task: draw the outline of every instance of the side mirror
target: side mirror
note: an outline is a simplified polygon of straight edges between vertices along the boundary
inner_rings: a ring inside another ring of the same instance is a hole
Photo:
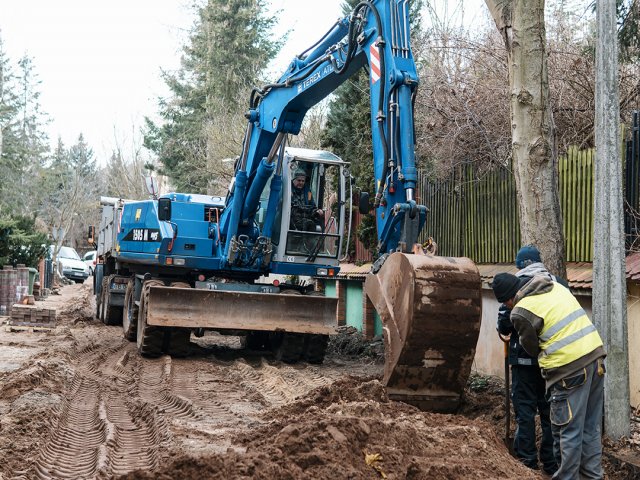
[[[361,192],[359,198],[359,212],[362,214],[367,214],[370,212],[369,193],[367,192]]]
[[[171,221],[171,199],[167,198],[159,198],[158,201],[158,221]]]
[[[88,233],[87,238],[88,244],[93,245],[95,242],[95,226],[89,226],[88,229]]]

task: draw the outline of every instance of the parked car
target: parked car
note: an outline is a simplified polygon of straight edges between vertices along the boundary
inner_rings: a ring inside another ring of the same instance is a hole
[[[92,251],[86,252],[82,259],[89,269],[90,275],[94,275],[95,268],[97,261],[97,251]]]
[[[90,275],[89,267],[83,262],[74,248],[66,246],[62,246],[59,251],[57,257],[58,269],[64,276],[79,283],[84,282]],[[52,257],[55,247],[51,245],[50,249]]]

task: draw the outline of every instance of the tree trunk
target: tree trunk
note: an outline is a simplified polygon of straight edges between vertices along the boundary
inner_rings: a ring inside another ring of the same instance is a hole
[[[546,34],[544,18],[545,0],[485,0],[498,29],[503,37],[508,57],[512,135],[512,164],[516,183],[522,244],[535,244],[541,252],[543,261],[548,269],[556,275],[566,276],[564,260],[565,250],[558,190],[557,150],[555,142],[555,131],[549,98],[549,89],[547,69]]]

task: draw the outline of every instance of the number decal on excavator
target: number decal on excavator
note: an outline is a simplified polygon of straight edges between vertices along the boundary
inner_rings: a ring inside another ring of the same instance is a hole
[[[125,241],[146,242],[156,242],[160,240],[160,233],[158,229],[134,228],[121,240]]]

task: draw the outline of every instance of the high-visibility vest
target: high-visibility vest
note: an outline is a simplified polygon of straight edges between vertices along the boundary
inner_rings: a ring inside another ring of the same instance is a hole
[[[556,368],[570,363],[604,345],[596,329],[576,299],[567,288],[555,282],[550,292],[528,296],[519,301],[514,308],[523,308],[543,319],[543,326],[538,335],[540,352],[538,358],[540,367],[544,369]]]

